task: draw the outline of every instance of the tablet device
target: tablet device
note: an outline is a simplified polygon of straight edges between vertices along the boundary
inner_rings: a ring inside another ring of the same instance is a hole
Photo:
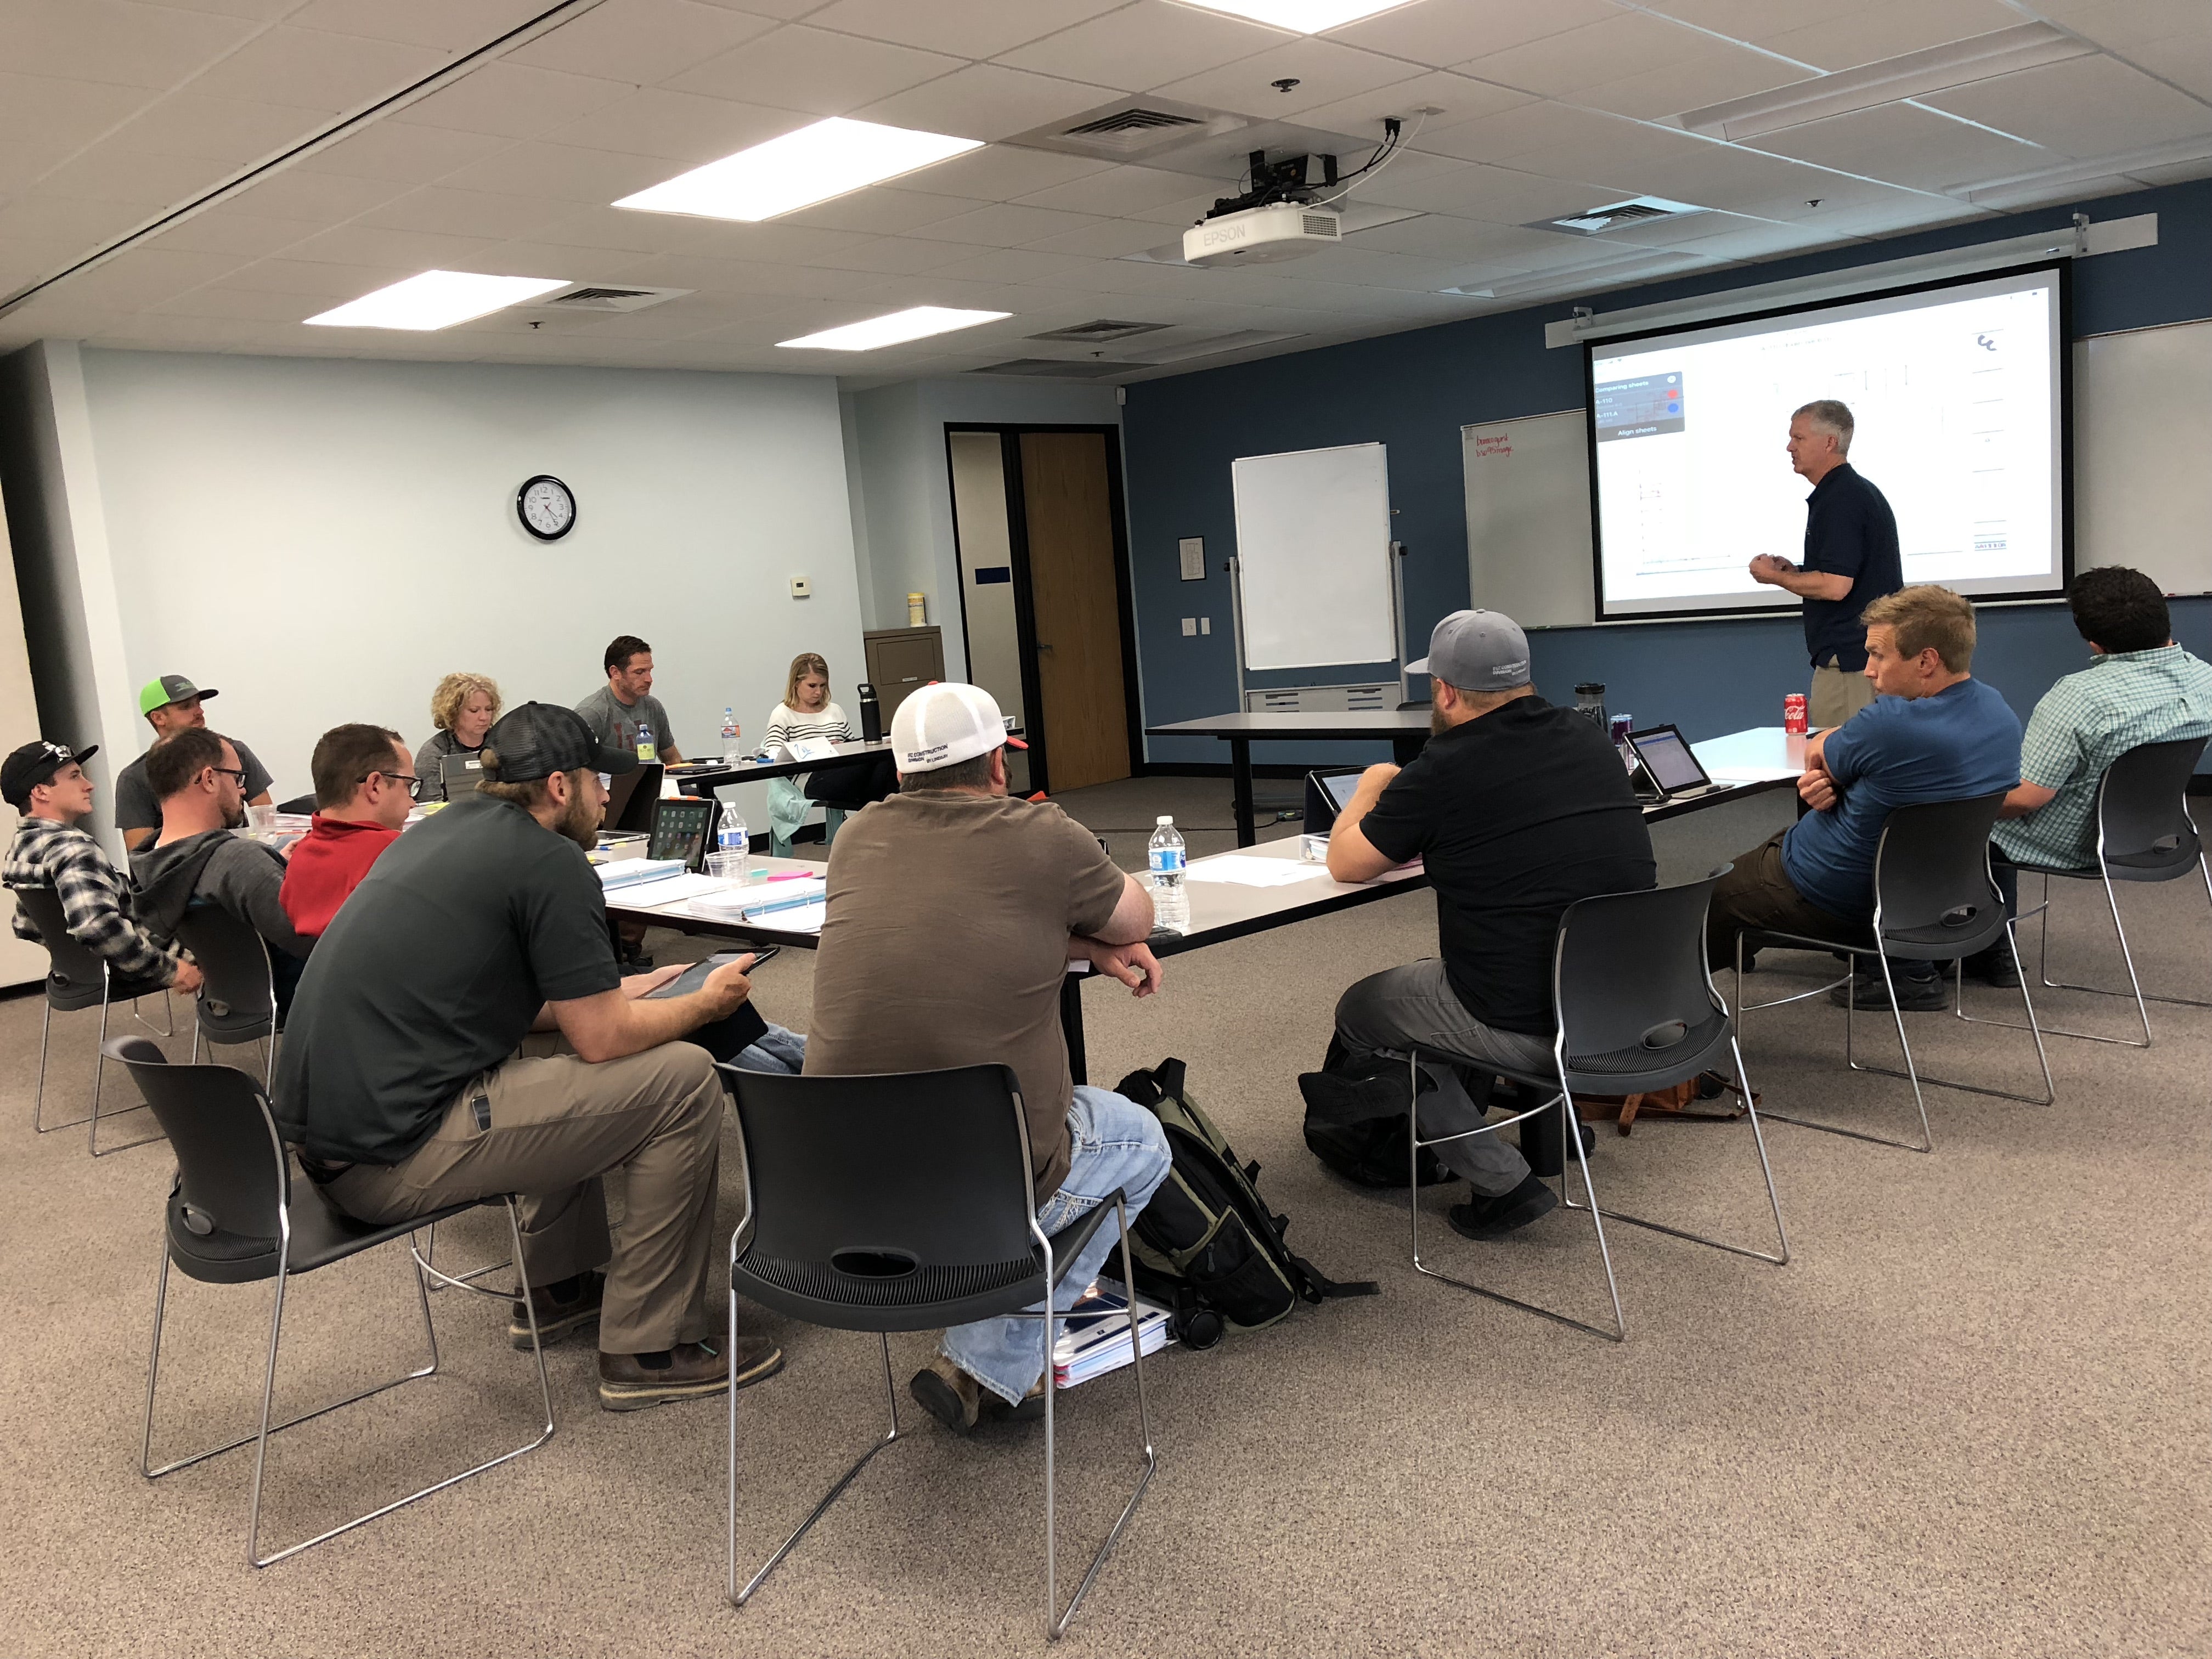
[[[1678,728],[1668,724],[1628,733],[1627,742],[1650,779],[1662,795],[1672,796],[1710,787],[1712,782]]]
[[[767,1024],[749,999],[729,1016],[692,1030],[683,1040],[705,1048],[719,1062],[730,1062],[767,1032]],[[756,966],[775,953],[776,947],[770,945],[747,951],[719,952],[692,966],[666,985],[647,994],[647,1000],[678,997],[698,991],[714,969],[748,954],[757,957]]]
[[[717,804],[711,799],[695,797],[655,799],[647,854],[648,860],[679,859],[693,872],[702,872],[714,827]]]
[[[612,832],[649,833],[652,827],[653,810],[659,799],[662,766],[651,763],[641,764],[628,773],[610,775],[606,780],[607,797],[600,826]]]

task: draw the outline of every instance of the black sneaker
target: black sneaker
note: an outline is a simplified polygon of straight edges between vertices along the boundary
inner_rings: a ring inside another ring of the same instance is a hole
[[[1944,979],[1940,973],[1910,975],[1891,969],[1899,1012],[1942,1012],[1948,1004]],[[1888,1012],[1891,1004],[1880,969],[1856,970],[1849,984],[1832,988],[1828,1000],[1836,1006],[1849,1006],[1857,1011]]]
[[[2021,983],[2020,971],[2010,945],[2003,941],[1985,951],[1964,958],[1961,966],[1963,970],[1976,976],[1992,987],[2003,989],[2017,988]]]
[[[1493,1196],[1476,1196],[1466,1203],[1450,1206],[1446,1219],[1455,1231],[1472,1240],[1495,1239],[1528,1224],[1557,1207],[1559,1198],[1533,1173],[1509,1193]]]

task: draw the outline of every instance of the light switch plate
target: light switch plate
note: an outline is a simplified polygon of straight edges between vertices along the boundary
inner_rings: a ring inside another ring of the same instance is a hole
[[[1186,637],[1196,637],[1198,634],[1198,623],[1196,617],[1187,617],[1181,618],[1182,635]]]
[[[789,581],[790,594],[793,599],[803,599],[811,597],[811,583],[809,579],[802,576],[793,576]]]
[[[1211,629],[1211,619],[1209,616],[1200,619],[1200,634],[1210,636]]]

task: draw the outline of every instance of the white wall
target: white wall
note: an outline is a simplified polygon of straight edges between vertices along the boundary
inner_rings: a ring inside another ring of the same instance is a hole
[[[654,646],[659,695],[687,756],[714,753],[726,702],[757,741],[796,651],[819,650],[857,682],[862,626],[836,389],[828,378],[84,351],[82,380],[126,689],[169,671],[221,689],[210,723],[248,739],[276,775],[278,798],[308,791],[308,756],[319,732],[344,720],[386,723],[417,744],[430,733],[427,697],[442,672],[466,667],[496,678],[510,707],[529,699],[571,704],[604,683],[602,648],[616,633],[640,634]],[[524,478],[544,471],[566,480],[579,498],[578,526],[561,543],[538,544],[516,521],[513,496]],[[123,758],[145,746],[134,704],[101,732]],[[812,599],[787,597],[793,574],[811,578]],[[74,528],[82,566],[88,528],[81,515]],[[744,799],[764,823],[764,789]],[[98,595],[81,593],[98,629]]]

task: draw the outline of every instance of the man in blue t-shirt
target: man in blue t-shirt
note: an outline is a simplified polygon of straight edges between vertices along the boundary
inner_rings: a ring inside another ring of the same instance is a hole
[[[1977,630],[1969,601],[1942,587],[1917,585],[1882,597],[1863,611],[1868,677],[1877,699],[1844,725],[1808,742],[1798,793],[1812,811],[1759,848],[1739,858],[1715,890],[1709,918],[1708,957],[1716,968],[1733,962],[1737,935],[1747,929],[1770,929],[1863,944],[1872,915],[1874,859],[1889,811],[1906,804],[1976,798],[2008,791],[2019,782],[2021,724],[2000,694],[1969,674]],[[1899,1006],[1909,1010],[1942,1009],[1946,998],[1936,963],[1893,960]],[[1878,969],[1857,975],[1849,991],[1856,1007],[1887,1009],[1887,994]],[[1971,962],[1986,977],[1997,964]]]

